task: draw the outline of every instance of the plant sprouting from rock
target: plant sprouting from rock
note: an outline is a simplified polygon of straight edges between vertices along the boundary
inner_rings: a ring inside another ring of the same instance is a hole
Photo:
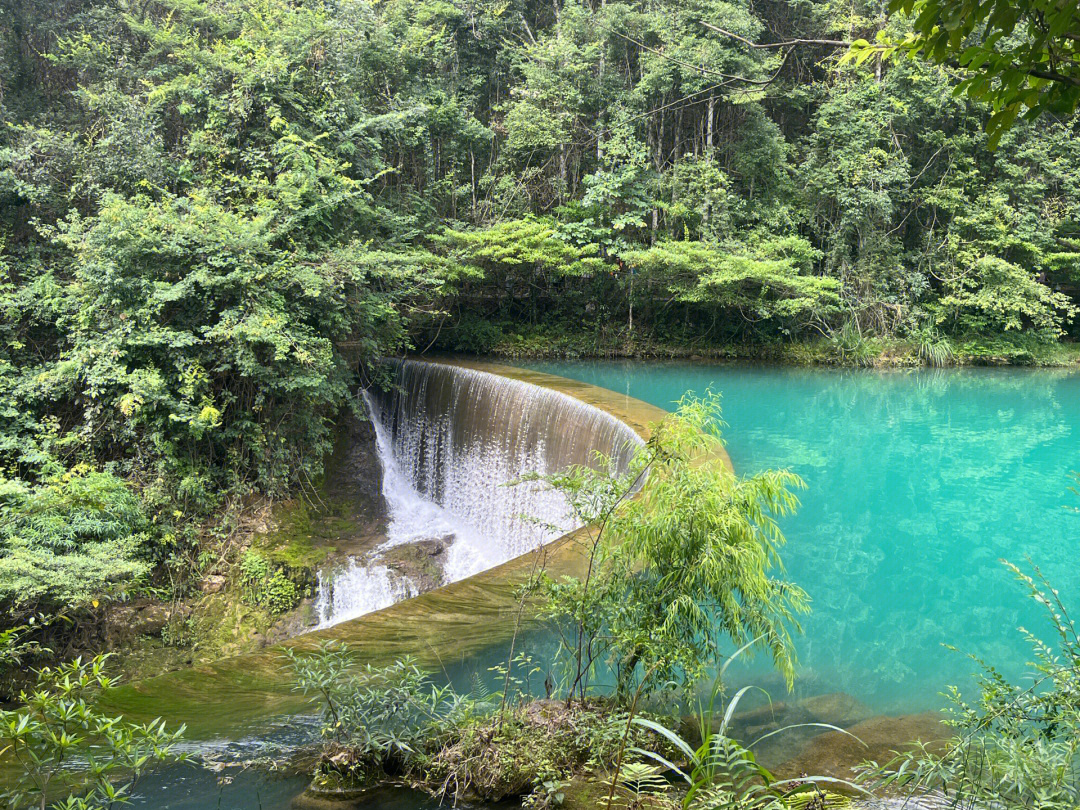
[[[381,764],[389,758],[404,756],[418,750],[469,715],[473,707],[472,701],[454,691],[450,685],[439,686],[409,657],[383,667],[361,664],[353,650],[343,643],[327,642],[311,653],[286,648],[287,667],[292,673],[295,689],[319,701],[322,715],[322,737],[346,747],[367,764]]]

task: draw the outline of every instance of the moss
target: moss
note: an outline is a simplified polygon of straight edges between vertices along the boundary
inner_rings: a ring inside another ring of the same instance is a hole
[[[258,536],[253,544],[263,555],[272,561],[290,568],[314,568],[320,565],[334,549],[331,543],[335,536],[325,517],[313,511],[304,500],[297,498],[276,505],[273,512],[274,529]]]
[[[613,766],[623,741],[625,723],[606,702],[579,703],[569,707],[562,701],[536,699],[527,704],[508,709],[507,714],[486,717],[458,729],[450,740],[421,764],[416,785],[438,796],[451,795],[455,800],[466,799],[494,801],[545,792],[545,785],[562,784],[581,774],[606,772]],[[646,734],[634,726],[630,746],[644,744]]]
[[[580,774],[573,777],[562,789],[563,799],[559,806],[565,810],[595,810],[606,807],[608,798],[610,794],[610,782],[603,781]],[[615,807],[621,807],[624,803],[620,803],[622,796],[616,795],[615,800]]]

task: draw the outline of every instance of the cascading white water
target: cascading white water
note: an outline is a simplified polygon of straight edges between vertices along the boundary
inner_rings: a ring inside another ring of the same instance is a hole
[[[327,578],[321,571],[318,575],[318,595],[315,608],[320,628],[329,626],[376,611],[415,595],[407,579],[397,575],[384,565],[363,563],[355,559],[349,559],[347,565]]]
[[[443,571],[445,581],[459,580],[531,550],[578,526],[563,496],[538,482],[512,484],[527,473],[550,474],[574,465],[595,464],[596,452],[612,459],[616,470],[623,471],[642,440],[625,424],[601,410],[559,392],[484,372],[439,363],[400,361],[391,391],[364,395],[373,421],[383,473],[383,492],[390,514],[387,540],[377,551],[422,540],[452,538]],[[325,627],[379,609],[410,595],[408,581],[374,560],[365,564],[352,560],[327,581],[320,575],[318,606],[320,625]]]

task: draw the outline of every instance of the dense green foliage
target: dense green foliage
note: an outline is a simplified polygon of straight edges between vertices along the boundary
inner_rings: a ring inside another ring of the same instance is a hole
[[[605,701],[573,702],[535,699],[518,679],[500,667],[493,668],[503,692],[491,691],[485,678],[474,672],[472,695],[461,695],[448,685],[438,685],[409,659],[381,667],[360,664],[356,655],[343,645],[326,644],[311,652],[286,651],[296,688],[316,700],[322,713],[324,746],[315,770],[315,784],[321,787],[369,785],[391,774],[442,799],[496,802],[522,798],[522,806],[541,810],[561,805],[569,780],[587,774],[590,782],[607,773],[630,745],[648,744],[651,734],[630,722],[632,715]],[[529,661],[519,657],[514,667],[529,668]],[[662,810],[676,810],[671,802]]]
[[[798,613],[806,611],[808,599],[802,589],[784,579],[779,550],[785,541],[775,519],[793,511],[799,503],[792,491],[803,482],[789,471],[767,471],[751,477],[738,477],[721,461],[720,439],[712,432],[720,422],[718,396],[702,400],[684,399],[678,411],[653,428],[653,434],[621,477],[579,466],[544,479],[566,495],[580,522],[592,526],[584,541],[588,563],[585,575],[553,579],[543,573],[537,586],[542,613],[552,619],[560,635],[559,659],[569,698],[584,698],[600,664],[607,664],[616,674],[616,693],[625,699],[636,687],[648,691],[673,683],[692,684],[720,666],[732,644],[767,650],[790,685],[796,662],[791,637]]]
[[[67,474],[50,478],[35,487],[16,480],[1,483],[5,519],[0,524],[0,539],[5,553],[0,558],[0,600],[23,611],[89,601],[111,589],[109,584],[146,573],[150,560],[147,552],[149,523],[137,497],[116,476],[77,467]]]
[[[477,351],[633,351],[639,343],[689,347],[821,339],[828,357],[870,363],[882,341],[905,340],[933,363],[1015,342],[1024,356],[1069,334],[1080,263],[1080,139],[1064,111],[1015,124],[991,153],[984,128],[994,110],[976,94],[956,95],[965,71],[920,60],[839,63],[844,49],[828,42],[915,34],[910,17],[885,14],[877,3],[716,0],[638,2],[433,0],[14,0],[0,8],[0,555],[0,598],[8,612],[63,611],[152,580],[182,593],[208,539],[198,522],[253,495],[278,496],[316,482],[331,443],[333,421],[376,358],[409,347]]]
[[[240,560],[239,571],[243,600],[248,604],[264,608],[272,614],[279,614],[294,608],[301,597],[300,589],[280,568],[273,565],[257,552],[250,550],[244,553]]]
[[[447,686],[439,686],[411,660],[400,660],[386,667],[360,665],[355,654],[347,645],[328,642],[313,652],[301,652],[288,648],[284,650],[296,689],[318,701],[323,720],[321,733],[324,738],[347,746],[366,764],[381,764],[385,758],[410,753],[436,738],[440,731],[461,722],[473,708],[473,703]]]
[[[899,42],[881,36],[879,44],[872,46],[863,39],[854,45],[850,57],[862,62],[875,52],[888,56],[898,53],[925,57],[938,64],[956,63],[971,72],[959,87],[972,98],[990,101],[994,110],[987,127],[993,144],[1021,113],[1032,119],[1045,111],[1070,116],[1080,103],[1080,66],[1076,63],[1080,50],[1080,9],[1073,3],[1050,0],[968,0],[959,3],[948,0],[890,0],[890,8],[913,17],[913,30]]]

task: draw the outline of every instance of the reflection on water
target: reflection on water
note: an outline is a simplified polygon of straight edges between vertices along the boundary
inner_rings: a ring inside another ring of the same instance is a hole
[[[215,772],[193,765],[183,765],[150,775],[140,783],[139,796],[128,806],[138,808],[167,808],[171,810],[292,810],[294,799],[304,791],[310,780],[306,777],[277,774],[253,768],[228,768]],[[372,810],[436,810],[441,804],[426,794],[405,788],[388,786],[374,789],[365,796],[364,805]]]
[[[278,810],[290,810],[293,798],[303,792],[310,779],[296,776],[286,777],[255,770],[228,769],[216,774],[199,766],[189,764],[175,767],[148,776],[140,782],[137,796],[128,806],[136,808],[167,808],[171,810]],[[420,805],[401,805],[401,810],[412,810]]]

